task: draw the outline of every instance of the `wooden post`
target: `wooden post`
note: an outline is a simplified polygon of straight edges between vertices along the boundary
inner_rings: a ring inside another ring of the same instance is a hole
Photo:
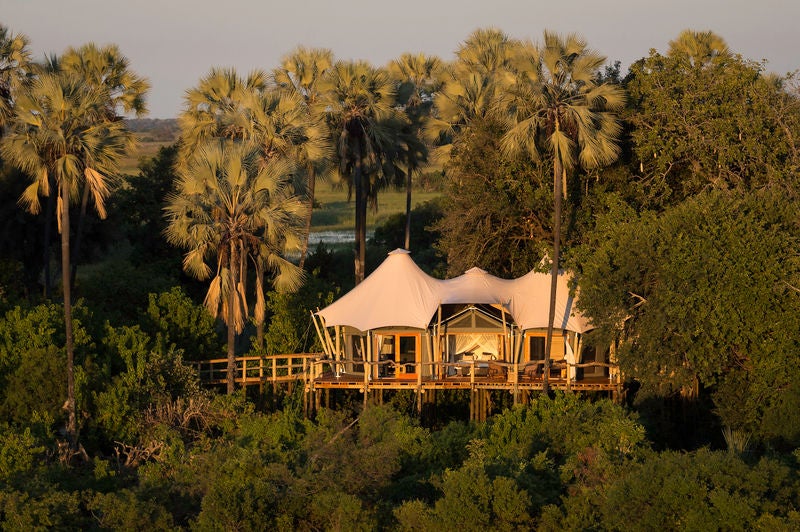
[[[306,357],[302,357],[302,370],[304,386],[304,413],[306,417],[310,417],[311,403],[311,398],[310,381],[308,371],[308,362]]]
[[[331,355],[326,339],[323,335],[317,322],[316,316],[312,310],[310,313],[319,339],[324,351],[328,354]],[[321,316],[319,320],[322,320]]]
[[[474,388],[470,388],[470,421],[474,421],[475,419],[475,392]]]
[[[328,345],[328,350],[329,352],[333,352],[335,348],[334,345],[333,341],[330,336],[330,332],[329,332],[327,327],[323,321],[322,325],[323,325],[322,329],[324,333],[326,340],[326,345]]]
[[[363,336],[359,336],[359,342],[361,347],[362,361],[366,360],[367,353],[367,349],[365,341]],[[366,366],[364,365],[363,365],[365,373],[366,371]]]
[[[364,385],[364,395],[363,399],[364,407],[366,408],[368,403],[369,379],[372,368],[370,362],[371,362],[372,344],[372,337],[371,330],[367,332],[366,352],[364,355],[363,365]]]
[[[506,327],[505,308],[502,304],[501,307],[501,313],[503,329],[503,343],[502,347],[503,351],[503,358],[505,359],[509,350],[508,347],[509,342],[510,342]]]
[[[441,333],[442,311],[442,307],[440,303],[437,312],[437,322],[435,338],[435,357],[439,363],[444,362],[443,357],[443,352],[444,352]],[[441,379],[443,367],[441,364],[437,364],[435,375],[437,379]]]
[[[263,355],[259,357],[259,396],[263,395],[264,372],[264,359]]]

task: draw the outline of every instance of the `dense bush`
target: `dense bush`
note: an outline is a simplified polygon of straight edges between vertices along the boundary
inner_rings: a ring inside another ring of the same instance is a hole
[[[666,452],[650,455],[645,459],[628,463],[613,477],[598,485],[585,487],[573,496],[563,498],[561,507],[549,506],[543,514],[542,530],[587,529],[619,530],[795,530],[800,524],[800,482],[796,468],[767,457],[750,463],[732,453],[701,450],[693,453]]]

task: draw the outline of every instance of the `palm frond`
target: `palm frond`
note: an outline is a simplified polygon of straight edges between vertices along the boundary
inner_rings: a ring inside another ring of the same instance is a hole
[[[210,284],[205,298],[204,299],[204,304],[212,316],[216,318],[219,314],[220,310],[220,301],[222,297],[222,275],[217,275],[212,280]]]
[[[88,186],[94,200],[96,209],[100,218],[106,219],[105,200],[109,194],[108,183],[107,178],[92,168],[87,167],[84,172],[84,175]]]
[[[37,180],[26,187],[19,199],[19,204],[29,212],[35,215],[39,214],[41,209],[41,205],[39,201],[40,181]]]

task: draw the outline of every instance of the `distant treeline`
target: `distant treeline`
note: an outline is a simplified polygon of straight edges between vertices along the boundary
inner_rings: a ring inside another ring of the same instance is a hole
[[[140,135],[142,141],[165,142],[170,142],[176,140],[179,134],[179,127],[176,119],[135,118],[133,119],[126,119],[125,122],[129,130]]]

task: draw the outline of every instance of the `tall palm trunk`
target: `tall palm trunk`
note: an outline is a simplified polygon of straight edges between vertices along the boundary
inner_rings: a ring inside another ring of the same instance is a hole
[[[404,249],[410,250],[410,241],[411,219],[412,188],[412,172],[409,168],[406,178],[406,210],[405,233]]]
[[[56,189],[56,185],[52,177],[48,177],[50,194],[49,192],[47,199],[47,206],[45,214],[44,236],[43,249],[43,256],[44,296],[47,301],[52,297],[52,283],[50,267],[51,239],[51,235],[53,220],[53,213],[55,212],[56,200],[61,191]]]
[[[70,282],[71,289],[74,289],[81,244],[85,224],[85,220],[87,211],[89,195],[90,190],[87,184],[84,188],[76,233],[76,236],[72,252],[71,265],[71,277]]]
[[[551,281],[547,333],[546,337],[543,376],[543,393],[549,393],[550,360],[551,356],[555,311],[560,254],[560,245],[562,209],[562,184],[566,173],[560,160],[556,155],[554,163],[554,209],[553,214],[554,218],[553,231],[553,253],[551,269]]]
[[[365,274],[366,223],[367,195],[367,188],[364,182],[361,154],[361,141],[358,137],[355,142],[354,152],[355,160],[354,180],[355,196],[355,219],[355,284],[357,285],[364,280]]]
[[[61,247],[62,269],[62,285],[64,310],[67,365],[67,395],[66,408],[68,417],[66,431],[72,449],[77,449],[77,423],[74,378],[74,351],[70,281],[70,232],[69,209],[69,189],[67,184],[62,182],[60,189],[62,204],[61,215]]]
[[[306,221],[306,226],[304,234],[304,239],[298,266],[302,269],[304,265],[308,252],[310,234],[312,222],[312,217],[315,193],[315,172],[312,164],[308,166],[308,178],[307,185],[309,205]]]
[[[234,273],[236,270],[236,261],[235,244],[232,238],[230,242],[229,267],[229,277],[228,298],[227,303],[228,307],[227,332],[227,392],[229,395],[234,393],[235,389],[235,345],[236,335],[234,314],[235,310],[235,299],[237,292],[237,281]]]
[[[265,322],[263,318],[256,319],[256,346],[259,351],[263,350],[264,348]],[[263,291],[264,284],[265,270],[264,265],[257,262],[255,266],[255,279],[257,291]],[[255,315],[259,316],[258,309],[255,309]],[[257,296],[256,305],[260,304]],[[257,261],[262,259],[258,258]]]

